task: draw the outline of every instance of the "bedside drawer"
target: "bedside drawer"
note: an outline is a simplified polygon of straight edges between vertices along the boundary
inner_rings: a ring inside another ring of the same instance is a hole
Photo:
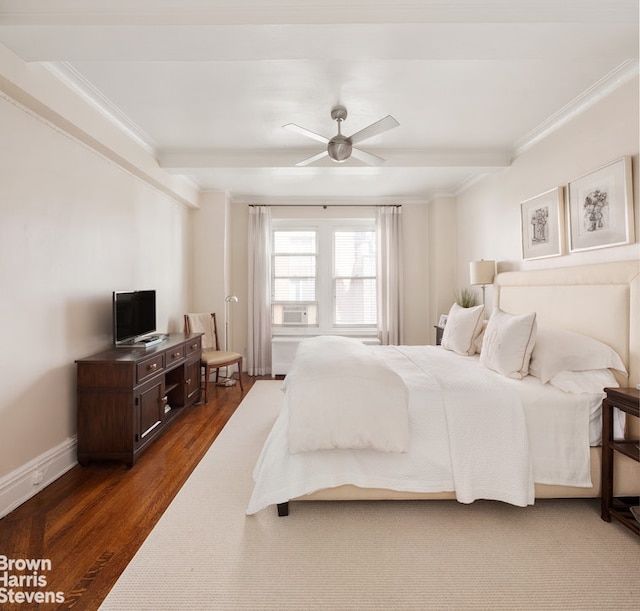
[[[163,354],[159,354],[147,359],[143,360],[138,363],[136,368],[137,376],[137,382],[139,383],[162,371],[164,367],[164,363]]]

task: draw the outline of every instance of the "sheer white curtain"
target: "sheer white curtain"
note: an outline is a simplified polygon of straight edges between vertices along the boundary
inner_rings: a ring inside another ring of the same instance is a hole
[[[378,337],[382,345],[400,345],[403,341],[403,276],[402,253],[402,206],[379,206],[377,210],[378,262],[378,293],[377,297],[378,309]]]
[[[271,373],[271,219],[271,210],[269,206],[254,206],[249,208],[249,238],[248,335],[247,371],[249,375],[266,375]]]

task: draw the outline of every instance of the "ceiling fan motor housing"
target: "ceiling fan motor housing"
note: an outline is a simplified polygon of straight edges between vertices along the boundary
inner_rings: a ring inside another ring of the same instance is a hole
[[[349,158],[352,152],[352,145],[350,139],[339,134],[334,137],[329,141],[327,149],[329,157],[336,162],[344,162]]]

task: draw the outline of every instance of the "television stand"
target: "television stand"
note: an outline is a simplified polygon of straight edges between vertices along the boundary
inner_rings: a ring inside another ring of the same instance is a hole
[[[115,347],[77,361],[77,442],[78,462],[84,466],[91,460],[120,460],[132,467],[142,451],[167,428],[174,419],[200,399],[200,386],[201,333],[185,334],[161,335],[157,345],[132,345]]]

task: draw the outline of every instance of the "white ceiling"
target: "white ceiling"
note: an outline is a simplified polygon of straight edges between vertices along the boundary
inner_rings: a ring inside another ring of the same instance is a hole
[[[374,198],[383,201],[423,201],[436,195],[456,193],[485,173],[503,169],[515,156],[617,86],[638,74],[638,0],[396,0],[83,0],[0,0],[0,42],[27,62],[43,62],[153,151],[167,172],[189,176],[204,190],[227,191],[235,201]],[[381,167],[369,167],[354,159],[339,165],[327,159],[303,168],[294,164],[324,149],[322,144],[281,128],[287,123],[297,124],[330,138],[338,131],[329,111],[340,103],[350,112],[342,131],[348,136],[390,113],[401,126],[361,143],[360,148],[387,159]]]

